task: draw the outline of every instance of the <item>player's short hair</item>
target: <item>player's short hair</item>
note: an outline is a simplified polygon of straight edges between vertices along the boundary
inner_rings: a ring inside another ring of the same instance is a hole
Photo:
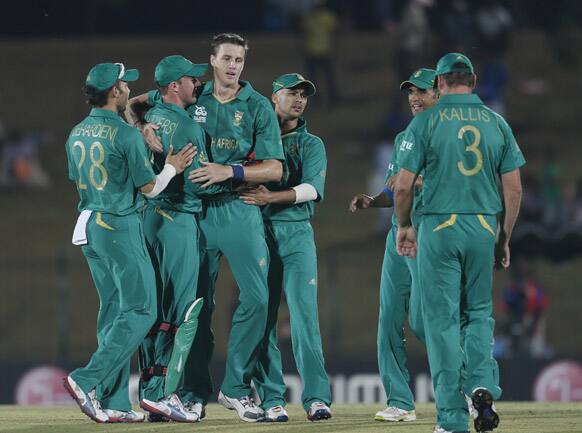
[[[245,56],[249,49],[248,43],[247,39],[240,35],[235,33],[220,33],[222,34],[215,35],[211,43],[211,50],[212,54],[216,56],[218,52],[220,45],[225,44],[231,44],[241,46],[244,48]]]
[[[475,76],[467,65],[463,63],[455,63],[453,66],[454,72],[447,73],[442,75],[448,87],[450,87],[462,85],[470,87],[474,85]]]
[[[86,85],[83,87],[83,91],[86,101],[86,103],[92,106],[97,107],[102,107],[107,104],[109,91],[112,89],[110,88],[103,90],[99,90],[94,87],[90,85]]]

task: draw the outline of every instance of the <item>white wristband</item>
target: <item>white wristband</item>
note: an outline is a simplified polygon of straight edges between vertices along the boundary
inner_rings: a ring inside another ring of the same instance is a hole
[[[292,188],[296,193],[296,197],[295,204],[303,203],[304,202],[316,200],[318,196],[316,189],[310,184],[306,183],[301,184],[296,186]]]
[[[157,175],[155,180],[155,184],[152,190],[148,193],[143,193],[145,197],[150,198],[148,199],[154,198],[166,188],[168,184],[171,180],[176,174],[176,170],[174,166],[170,164],[165,164],[163,170]]]

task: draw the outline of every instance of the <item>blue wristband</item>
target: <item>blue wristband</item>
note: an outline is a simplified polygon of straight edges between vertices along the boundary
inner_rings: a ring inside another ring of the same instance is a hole
[[[244,181],[244,169],[242,165],[240,164],[234,164],[232,165],[231,165],[233,172],[233,180],[242,181]]]
[[[386,194],[390,199],[393,203],[394,199],[394,194],[392,190],[386,186],[383,190],[382,192]]]

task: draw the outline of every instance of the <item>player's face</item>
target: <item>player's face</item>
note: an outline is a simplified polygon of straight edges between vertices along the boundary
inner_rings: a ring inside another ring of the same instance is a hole
[[[192,77],[184,76],[177,81],[177,89],[178,96],[185,106],[191,105],[196,102],[197,98],[197,90],[201,83],[198,78]]]
[[[428,89],[426,90],[420,89],[415,86],[410,86],[408,89],[408,97],[409,105],[411,109],[413,116],[433,106],[437,102],[438,98],[438,92],[434,89]]]
[[[306,107],[308,98],[306,95],[306,91],[304,87],[295,87],[297,88],[285,89],[281,89],[273,95],[273,101],[275,104],[275,109],[278,116],[285,120],[290,120],[299,118],[303,113]]]
[[[214,71],[214,79],[223,85],[228,87],[236,85],[238,82],[244,66],[245,60],[245,52],[244,47],[233,44],[226,43],[219,45],[217,55],[211,54],[210,61]]]
[[[116,103],[118,111],[120,112],[125,110],[129,98],[130,92],[129,86],[126,82],[122,81],[118,81],[116,86],[117,92],[114,91],[114,95],[117,95]]]

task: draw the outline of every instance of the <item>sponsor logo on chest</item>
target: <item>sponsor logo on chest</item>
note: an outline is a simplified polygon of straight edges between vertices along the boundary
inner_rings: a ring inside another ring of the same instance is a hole
[[[203,106],[195,105],[195,110],[194,114],[193,119],[194,120],[199,123],[206,123],[207,115],[207,111],[205,107]]]

